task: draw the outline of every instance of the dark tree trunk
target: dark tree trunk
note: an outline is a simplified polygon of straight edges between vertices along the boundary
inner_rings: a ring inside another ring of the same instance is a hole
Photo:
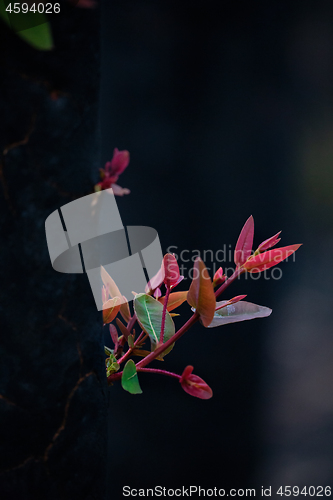
[[[100,499],[104,498],[107,413],[107,387],[103,363],[103,344],[100,313],[96,309],[86,275],[58,274],[51,266],[45,235],[45,220],[50,213],[72,200],[91,193],[99,167],[97,132],[98,123],[99,51],[99,10],[78,9],[62,3],[61,13],[51,19],[55,45],[52,52],[40,52],[28,46],[1,22],[1,159],[0,170],[1,192],[1,271],[0,416],[0,499]]]

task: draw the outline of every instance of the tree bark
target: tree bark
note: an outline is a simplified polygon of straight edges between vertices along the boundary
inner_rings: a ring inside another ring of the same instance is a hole
[[[99,10],[81,9],[62,3],[60,13],[51,18],[55,49],[49,52],[37,51],[26,44],[1,22],[1,49],[0,59],[2,95],[1,99],[0,170],[1,195],[0,202],[1,251],[0,268],[1,281],[0,404],[1,419],[0,432],[0,495],[2,499],[101,499],[105,496],[107,407],[107,387],[105,375],[101,318],[95,306],[86,275],[61,274],[52,269],[45,237],[45,220],[49,214],[70,201],[90,193],[97,178],[99,163],[98,150]]]

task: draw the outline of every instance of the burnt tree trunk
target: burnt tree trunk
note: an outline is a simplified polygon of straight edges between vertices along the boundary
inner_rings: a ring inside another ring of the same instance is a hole
[[[26,44],[1,22],[1,119],[0,210],[1,244],[0,274],[1,278],[0,407],[0,499],[103,499],[105,491],[107,404],[107,386],[105,376],[101,318],[95,306],[86,275],[62,274],[52,270],[45,235],[45,220],[49,214],[70,201],[92,192],[99,165],[97,131],[98,123],[99,51],[99,10],[81,9],[62,3],[61,12],[51,19],[55,49],[49,52],[37,51]]]

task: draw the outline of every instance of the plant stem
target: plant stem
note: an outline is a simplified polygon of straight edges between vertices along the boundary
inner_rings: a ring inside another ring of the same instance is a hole
[[[139,335],[137,339],[134,343],[133,348],[129,347],[129,348],[126,352],[117,362],[119,365],[125,361],[130,355],[139,342],[139,341],[143,339],[144,336],[149,336],[142,331],[140,335]]]
[[[134,325],[137,320],[136,314],[134,313],[132,317],[127,324],[127,328],[130,332],[131,330],[132,329]]]
[[[245,271],[241,268],[237,268],[231,276],[215,291],[215,296],[216,298],[219,297],[222,292],[241,274]]]
[[[165,375],[179,379],[181,378],[181,376],[177,374],[164,370],[160,369],[148,368],[138,368],[137,371],[140,372],[145,372],[161,374]]]
[[[162,344],[163,344],[164,335],[165,325],[166,316],[167,306],[168,301],[170,293],[170,286],[168,285],[167,284],[165,298],[163,307],[161,325],[160,339],[159,343]]]
[[[139,367],[137,368],[146,366],[148,364],[165,350],[173,343],[179,339],[194,323],[198,321],[199,317],[198,313],[194,313],[184,325],[165,343],[143,359],[135,366]],[[215,293],[216,298],[244,271],[240,268],[235,270],[235,271],[221,286]]]
[[[140,361],[136,366],[139,368],[145,366],[167,349],[167,348],[181,337],[199,318],[199,314],[194,313],[189,319],[171,338],[158,348]]]
[[[142,371],[142,367],[143,368],[152,361],[169,347],[173,343],[177,341],[191,326],[197,322],[199,318],[199,314],[194,313],[185,324],[166,342],[136,364],[137,371]],[[234,272],[221,286],[215,293],[216,299],[244,270],[241,268],[237,268]],[[117,372],[117,373],[110,375],[107,380],[110,382],[120,379],[122,375],[122,372]]]

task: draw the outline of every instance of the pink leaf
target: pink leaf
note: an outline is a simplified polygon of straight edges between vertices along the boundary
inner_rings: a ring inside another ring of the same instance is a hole
[[[236,266],[240,266],[245,263],[248,258],[250,257],[252,249],[253,244],[254,230],[254,221],[252,215],[251,215],[246,222],[243,227],[239,236],[238,240],[236,244],[234,255],[234,261]]]
[[[182,387],[184,391],[193,396],[202,399],[209,399],[212,397],[213,393],[211,389],[202,378],[192,374],[193,366],[188,365],[185,369],[179,381],[180,381]]]
[[[277,234],[267,239],[259,245],[258,250],[260,252],[266,251],[274,246],[282,239],[277,237],[279,236],[281,232],[280,230]]]
[[[115,147],[112,160],[105,165],[105,169],[108,170],[110,175],[116,175],[118,176],[124,172],[128,165],[130,160],[130,155],[128,151],[126,150],[120,151],[116,148]]]
[[[118,179],[120,174],[126,169],[128,165],[130,160],[130,156],[129,152],[125,150],[121,151],[115,148],[112,160],[106,163],[104,169],[100,169],[101,182],[95,185],[95,191],[99,191],[108,189],[112,187],[114,195],[121,196],[125,195],[130,193],[130,190],[117,185],[116,183]]]
[[[145,288],[145,293],[150,293],[160,286],[163,282],[165,273],[164,270],[163,261],[160,269],[159,270],[147,284]]]
[[[130,194],[130,190],[127,188],[123,188],[120,186],[114,183],[110,185],[112,186],[111,187],[114,195],[121,196],[125,195]]]

